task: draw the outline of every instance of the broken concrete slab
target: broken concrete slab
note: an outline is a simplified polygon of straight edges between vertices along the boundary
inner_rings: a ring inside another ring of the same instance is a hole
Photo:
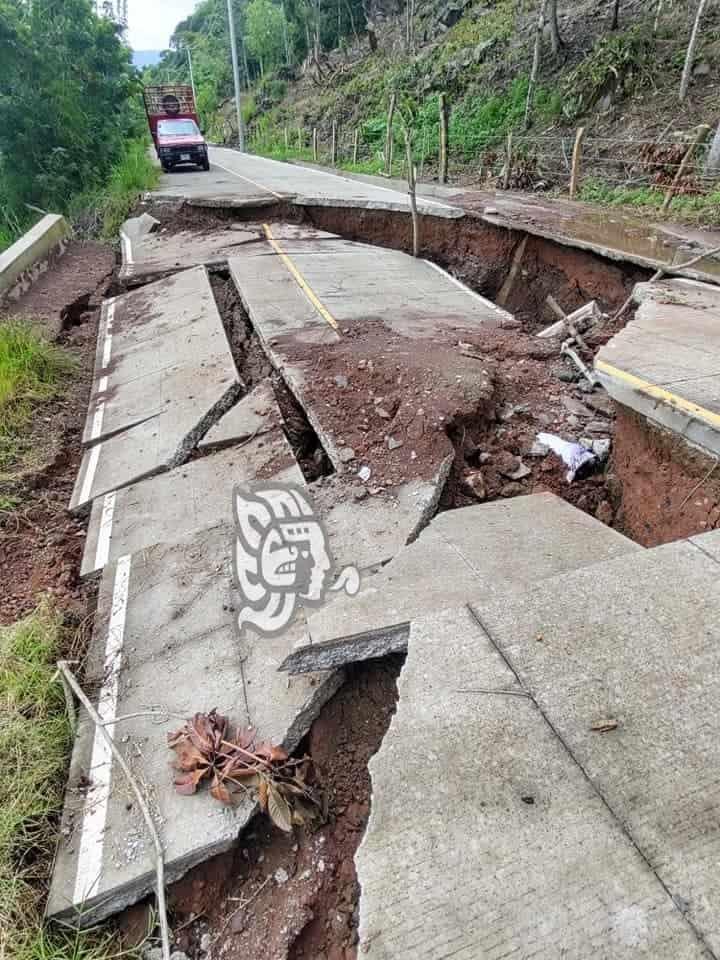
[[[252,483],[259,476],[302,486],[305,481],[280,427],[272,433],[255,437],[241,446],[228,448],[191,461],[168,472],[99,496],[93,503],[81,569],[82,577],[93,573],[122,556],[161,543],[175,543],[179,538],[224,522],[232,522],[232,490],[237,483]]]
[[[257,226],[230,223],[200,232],[196,229],[176,230],[171,231],[159,225],[157,220],[146,214],[124,222],[121,234],[123,239],[122,248],[123,261],[119,276],[120,281],[130,287],[156,280],[199,265],[221,267],[226,265],[228,257],[240,245],[259,241],[263,237]]]
[[[502,593],[510,587],[531,583],[643,549],[638,545],[552,494],[542,493],[440,513],[412,545],[404,550],[376,576],[365,579],[356,598],[341,598],[308,615],[309,642],[295,650],[281,668],[291,673],[314,669],[320,662],[342,663],[342,644],[331,641],[346,641],[346,662],[377,655],[374,633],[388,638],[389,652],[401,648],[409,621],[447,607],[456,606],[477,595]]]
[[[85,450],[69,506],[70,512],[83,512],[94,499],[106,493],[185,463],[209,430],[241,398],[243,391],[241,384],[233,380],[220,392],[210,407],[203,406],[202,398],[190,397],[185,402],[166,406],[163,412],[97,443]]]
[[[192,797],[181,797],[173,790],[166,735],[194,713],[216,707],[235,723],[256,725],[258,735],[294,750],[320,708],[341,682],[340,673],[288,681],[275,669],[305,627],[301,617],[280,639],[238,638],[234,610],[237,599],[232,580],[233,525],[229,523],[180,540],[175,545],[159,545],[122,557],[104,571],[86,680],[91,688],[97,683],[100,713],[146,792],[164,842],[169,883],[197,863],[230,847],[257,808],[252,797],[231,810],[218,804],[204,790]],[[155,878],[153,847],[142,818],[119,769],[89,723],[83,720],[76,740],[47,915],[89,925],[139,900],[154,888]]]
[[[85,444],[93,443],[181,404],[206,410],[226,390],[228,385],[239,380],[228,342],[205,269],[201,266],[113,300],[104,306],[96,356],[96,368],[83,438]]]
[[[639,284],[635,294],[639,304],[635,317],[599,351],[595,359],[595,370],[603,385],[613,399],[713,455],[720,455],[720,308],[718,288],[713,285],[682,279],[671,279],[658,284]]]
[[[277,404],[270,380],[268,379],[259,383],[241,400],[224,414],[211,428],[198,445],[201,450],[215,449],[251,438],[261,436],[265,433],[281,429],[283,421],[282,415]]]
[[[691,538],[690,537],[689,542],[706,553],[711,556],[720,564],[720,530],[717,529]]]
[[[487,324],[498,325],[511,316],[466,287],[437,267],[398,252],[343,240],[293,225],[274,224],[265,226],[267,244],[248,246],[229,261],[231,275],[247,312],[269,358],[299,400],[337,472],[348,472],[339,425],[331,423],[334,406],[314,393],[321,387],[317,369],[318,350],[322,347],[326,356],[348,336],[373,340],[381,326],[406,361],[421,352],[413,349],[421,341],[427,354],[437,358],[440,340],[454,352],[458,336],[475,334]],[[487,392],[492,389],[477,362],[453,356],[452,377],[449,371],[450,363],[441,365],[453,383],[437,388],[446,398],[457,394],[473,410],[487,400]],[[440,469],[451,448],[444,433],[434,423],[427,428],[439,435],[435,459],[425,450],[423,461],[427,480]],[[411,459],[411,445],[404,443],[402,456]],[[417,360],[427,366],[432,360]],[[368,352],[377,355],[377,346]],[[423,381],[429,380],[423,368]]]
[[[512,603],[488,596],[472,601],[472,608],[483,628],[583,770],[712,954],[720,951],[720,880],[715,865],[720,854],[718,775],[720,768],[720,742],[717,736],[717,704],[720,693],[720,599],[717,561],[690,542],[677,542],[616,559],[535,584],[512,597]]]
[[[706,951],[685,917],[578,764],[524,690],[494,644],[465,608],[437,614],[412,624],[407,660],[399,679],[399,706],[380,748],[369,763],[374,796],[367,831],[355,858],[361,891],[359,928],[360,950],[379,960],[461,957],[606,957],[701,958]]]

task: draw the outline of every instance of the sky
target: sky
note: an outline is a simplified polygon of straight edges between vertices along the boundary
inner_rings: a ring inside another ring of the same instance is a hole
[[[167,48],[171,36],[177,23],[186,18],[193,10],[198,0],[128,0],[129,42],[134,50],[159,50]]]

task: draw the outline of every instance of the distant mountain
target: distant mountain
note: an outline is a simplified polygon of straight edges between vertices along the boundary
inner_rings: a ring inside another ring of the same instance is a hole
[[[158,50],[135,50],[133,53],[133,62],[134,66],[140,69],[149,66],[157,64],[160,60],[162,51]]]

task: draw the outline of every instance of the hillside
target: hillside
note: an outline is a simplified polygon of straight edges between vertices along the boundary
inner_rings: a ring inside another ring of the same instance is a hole
[[[286,158],[332,160],[332,128],[336,126],[335,164],[366,172],[382,171],[388,103],[395,92],[399,108],[394,120],[395,173],[401,173],[403,117],[412,130],[414,159],[425,180],[436,174],[439,149],[439,93],[446,93],[449,106],[449,177],[451,182],[484,181],[495,183],[505,164],[505,136],[514,130],[513,164],[508,186],[529,189],[566,189],[576,128],[584,126],[582,196],[588,199],[656,206],[663,195],[652,187],[669,185],[698,124],[718,125],[717,83],[720,66],[720,5],[710,2],[702,19],[688,94],[681,104],[678,93],[688,42],[698,7],[697,0],[663,2],[658,17],[658,0],[620,0],[617,29],[612,29],[615,0],[581,0],[557,3],[560,46],[555,54],[548,25],[544,33],[529,130],[523,127],[538,15],[538,0],[419,0],[408,42],[408,9],[398,0],[371,0],[358,10],[349,5],[325,46],[317,48],[306,24],[306,43],[298,13],[288,6],[289,49],[266,53],[264,63],[253,60],[254,40],[248,14],[257,3],[272,7],[270,0],[253,0],[244,10],[244,68],[252,83],[243,105],[253,151]],[[702,147],[673,202],[673,215],[715,221],[720,210],[716,179],[705,179]],[[210,135],[222,142],[236,141],[229,71],[225,64],[210,70],[214,96],[200,93]],[[193,42],[186,25],[179,25],[178,39]],[[317,130],[317,153],[312,152],[313,129]],[[213,5],[207,1],[198,7],[199,14]],[[216,53],[223,61],[222,36]]]

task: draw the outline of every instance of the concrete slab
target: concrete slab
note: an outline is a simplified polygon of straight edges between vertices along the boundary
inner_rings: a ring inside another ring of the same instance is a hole
[[[691,543],[678,542],[606,562],[536,584],[511,601],[485,596],[472,602],[473,610],[489,636],[649,864],[714,956],[720,952],[720,875],[715,867],[720,857],[720,741],[717,736],[717,704],[720,693],[720,599],[717,561]],[[596,728],[609,722],[617,726],[604,734]]]
[[[97,683],[99,709],[131,767],[145,789],[165,843],[169,883],[197,863],[230,847],[256,809],[251,798],[232,809],[222,808],[204,790],[194,797],[181,797],[173,790],[166,735],[194,713],[216,707],[236,723],[256,725],[259,736],[295,748],[316,714],[341,681],[338,674],[289,681],[275,670],[305,626],[300,619],[280,639],[238,638],[235,624],[231,561],[234,531],[231,525],[221,525],[171,545],[160,545],[122,557],[105,571],[100,591],[87,680],[90,688]],[[153,848],[131,794],[102,741],[83,720],[76,742],[48,908],[49,916],[90,924],[140,899],[154,887]]]
[[[303,486],[304,480],[280,427],[274,431],[254,438],[241,446],[228,448],[190,462],[166,473],[105,494],[93,502],[81,570],[82,577],[93,573],[122,556],[161,543],[174,543],[180,538],[223,522],[232,522],[232,490],[236,483],[255,481],[259,475]]]
[[[712,531],[690,538],[690,542],[720,563],[720,529]]]
[[[409,621],[465,602],[471,597],[504,593],[510,586],[520,586],[621,556],[642,551],[639,546],[548,492],[441,513],[409,548],[404,550],[376,576],[365,580],[356,598],[341,598],[308,615],[309,645],[297,649],[283,669],[309,669],[324,651],[310,648],[363,635],[370,641],[375,633],[391,637],[391,643],[406,635]],[[343,657],[340,645],[332,646],[333,656]],[[405,626],[405,631],[388,633],[388,628]]]
[[[275,398],[270,380],[261,382],[254,388],[214,424],[199,444],[201,451],[218,448],[245,440],[252,437],[257,437],[282,428],[283,419]]]
[[[519,684],[511,669],[467,610],[445,612],[412,624],[406,663],[400,676],[398,709],[378,753],[370,761],[373,795],[368,830],[355,857],[360,887],[360,951],[379,960],[524,957],[545,958],[699,958],[707,955],[687,920],[579,766]]]
[[[96,368],[83,438],[84,444],[91,444],[129,427],[182,405],[207,410],[231,382],[240,382],[205,268],[199,267],[108,302],[103,308],[96,355]]]
[[[62,252],[70,233],[70,226],[63,216],[55,214],[48,214],[6,250],[0,253],[0,299],[16,300],[28,290],[38,275],[46,269],[49,258]]]
[[[596,373],[612,398],[709,453],[720,456],[720,308],[720,295],[716,286],[683,279],[666,279],[660,285],[641,284],[636,287],[635,295],[639,305],[634,319],[599,351],[595,360]]]
[[[317,355],[314,350],[302,356],[302,348],[339,344],[345,335],[367,336],[367,323],[380,322],[411,351],[417,341],[431,342],[435,348],[440,340],[455,344],[458,337],[474,334],[486,324],[502,324],[511,316],[428,262],[417,260],[399,252],[353,243],[292,226],[274,224],[266,226],[267,244],[248,247],[229,261],[231,275],[266,352],[304,408],[338,474],[347,471],[339,425],[334,425],[328,405],[316,402],[311,391],[317,380]],[[449,450],[438,436],[437,463],[426,450],[424,460],[428,478],[438,471]],[[473,367],[469,390],[481,380]]]
[[[134,286],[174,274],[178,271],[201,265],[211,266],[224,266],[229,256],[240,246],[260,240],[262,236],[257,226],[230,223],[210,229],[169,230],[165,228],[151,228],[150,222],[157,224],[156,220],[144,213],[141,217],[129,219],[123,226],[122,265],[118,279],[128,286]]]

